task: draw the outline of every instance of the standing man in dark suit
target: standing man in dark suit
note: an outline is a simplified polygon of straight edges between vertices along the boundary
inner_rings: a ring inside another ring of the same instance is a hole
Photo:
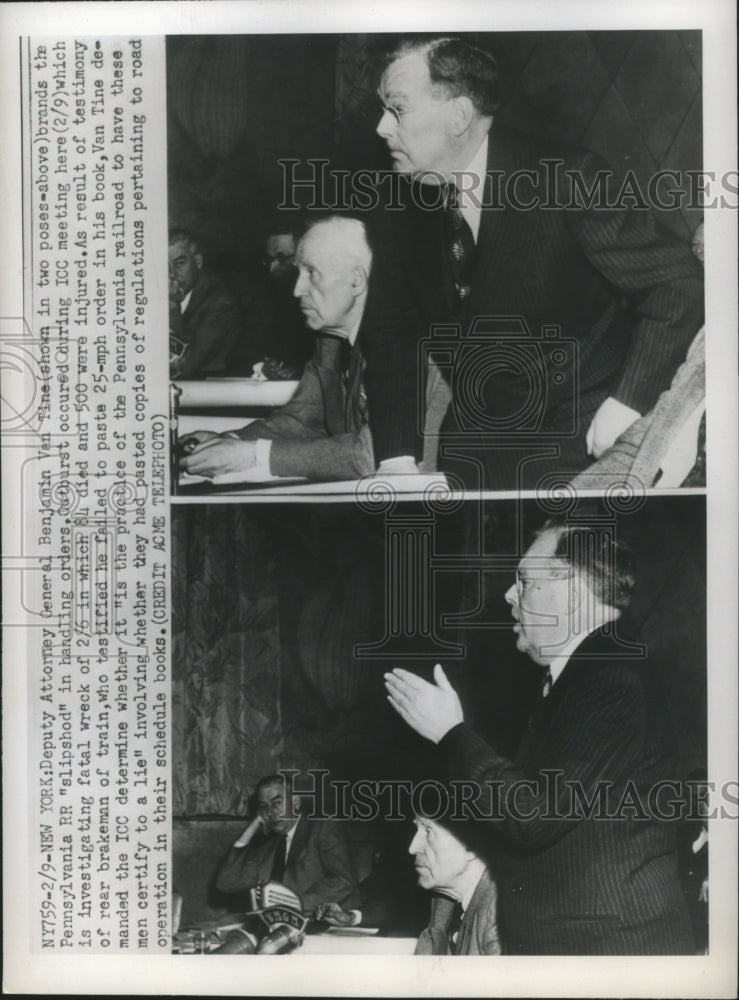
[[[208,375],[225,375],[226,358],[241,332],[242,318],[236,301],[221,280],[204,266],[204,259],[197,242],[188,230],[176,229],[169,232],[170,356],[170,378],[204,378]]]
[[[444,777],[474,782],[480,793],[476,803],[498,851],[499,928],[505,952],[527,954],[690,954],[695,950],[688,914],[677,875],[674,811],[665,800],[676,796],[659,783],[675,779],[675,758],[665,700],[649,660],[615,627],[634,587],[630,555],[621,544],[586,527],[548,523],[521,559],[515,584],[506,594],[516,624],[517,648],[545,669],[542,694],[514,760],[503,758],[464,722],[459,699],[438,665],[434,685],[401,669],[386,675],[390,701],[405,721],[423,736],[438,744],[439,766]]]
[[[403,175],[392,196],[396,203],[377,213],[373,243],[375,263],[362,338],[375,453],[382,472],[413,472],[422,450],[424,357],[434,358],[450,382],[452,399],[442,431],[442,471],[456,471],[470,488],[534,487],[550,472],[576,473],[609,447],[667,388],[702,320],[702,271],[687,248],[659,229],[649,211],[630,210],[616,197],[603,162],[592,153],[535,138],[493,123],[498,101],[497,68],[490,54],[456,39],[410,39],[399,44],[388,57],[379,90],[383,111],[377,132],[387,142],[395,171]]]
[[[300,801],[298,796],[291,796],[281,775],[275,774],[261,779],[257,786],[258,813],[234,844],[219,869],[216,885],[221,892],[244,893],[261,882],[273,880],[283,883],[300,896],[304,912],[313,912],[319,903],[329,900],[351,909],[359,905],[358,884],[347,838],[341,825],[325,819],[311,820],[299,813]]]

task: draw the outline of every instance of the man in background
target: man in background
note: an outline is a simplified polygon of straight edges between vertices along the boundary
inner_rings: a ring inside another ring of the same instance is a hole
[[[175,228],[169,234],[170,356],[170,378],[203,378],[209,375],[226,375],[226,358],[241,332],[242,321],[236,300],[228,291],[222,281],[204,267],[204,259],[197,242],[189,231]]]
[[[314,342],[293,292],[297,278],[296,253],[298,241],[297,224],[277,219],[271,227],[265,242],[259,279],[253,290],[253,296],[248,308],[243,332],[236,342],[228,360],[229,370],[236,375],[252,376],[255,364],[263,363],[262,373],[268,378],[293,379],[299,378],[313,353]]]
[[[300,896],[304,913],[312,913],[319,904],[329,899],[350,908],[359,905],[357,881],[349,844],[342,825],[325,819],[312,819],[300,814],[300,798],[292,794],[281,774],[274,774],[260,779],[256,788],[257,814],[231,848],[218,871],[216,886],[221,892],[244,893],[261,882],[272,880],[282,883]]]

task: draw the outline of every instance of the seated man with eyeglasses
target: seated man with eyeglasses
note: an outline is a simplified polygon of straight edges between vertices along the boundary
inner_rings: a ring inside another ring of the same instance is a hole
[[[292,794],[282,775],[274,774],[261,778],[256,787],[257,813],[229,851],[218,872],[216,886],[221,892],[245,894],[261,882],[272,880],[282,883],[300,896],[305,914],[312,913],[320,903],[329,900],[351,909],[359,906],[359,893],[356,874],[344,825],[325,819],[311,819],[300,813],[300,797]]]
[[[297,276],[295,257],[298,240],[297,223],[293,220],[276,220],[270,227],[264,246],[260,275],[247,310],[247,318],[242,335],[234,346],[228,361],[229,373],[236,375],[251,376],[256,364],[262,363],[262,372],[268,379],[298,379],[313,352],[314,340],[305,324],[303,315],[293,294]]]

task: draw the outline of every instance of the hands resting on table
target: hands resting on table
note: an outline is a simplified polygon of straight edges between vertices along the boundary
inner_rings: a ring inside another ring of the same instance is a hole
[[[183,453],[179,463],[181,468],[189,474],[210,477],[246,471],[256,464],[256,441],[243,440],[236,437],[221,435],[211,431],[197,431],[183,437],[180,442]]]

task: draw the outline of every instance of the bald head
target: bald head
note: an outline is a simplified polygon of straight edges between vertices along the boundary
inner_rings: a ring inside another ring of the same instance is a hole
[[[296,255],[298,278],[293,294],[299,299],[307,326],[313,330],[335,334],[354,341],[364,309],[372,257],[363,222],[335,215],[313,224],[299,242]]]

